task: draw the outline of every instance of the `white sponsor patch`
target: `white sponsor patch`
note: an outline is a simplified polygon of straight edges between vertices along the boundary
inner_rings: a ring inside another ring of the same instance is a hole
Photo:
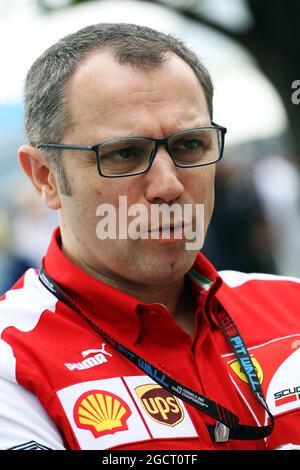
[[[266,399],[271,412],[275,416],[295,409],[300,408],[300,347],[286,359],[277,370],[271,380],[268,389]]]
[[[170,438],[181,437],[190,438],[198,436],[196,431],[183,402],[157,384],[149,376],[132,376],[130,377],[124,377],[125,382],[130,390],[135,401],[154,439],[155,438]]]
[[[109,379],[90,381],[77,384],[65,388],[57,392],[59,398],[80,446],[84,450],[108,449],[123,444],[146,440],[150,438],[149,434],[136,408],[136,407],[121,378],[111,378]]]
[[[87,450],[108,449],[124,444],[160,438],[198,438],[197,433],[185,407],[184,403],[158,385],[147,375],[118,378],[114,378],[84,382],[67,387],[57,392],[58,397],[64,409],[81,449]]]

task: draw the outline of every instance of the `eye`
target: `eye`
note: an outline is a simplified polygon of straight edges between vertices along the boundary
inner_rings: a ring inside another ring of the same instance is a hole
[[[133,147],[127,147],[129,148],[124,148],[119,150],[115,152],[115,156],[118,157],[120,158],[118,159],[128,159],[134,156],[136,156],[136,149]]]
[[[200,141],[196,139],[191,139],[179,143],[176,145],[177,149],[184,150],[194,150],[200,148],[198,147],[204,144]]]
[[[101,158],[104,159],[108,159],[116,161],[124,161],[141,157],[142,153],[141,149],[135,146],[130,146],[126,147],[111,149],[106,148],[104,154],[103,152]]]

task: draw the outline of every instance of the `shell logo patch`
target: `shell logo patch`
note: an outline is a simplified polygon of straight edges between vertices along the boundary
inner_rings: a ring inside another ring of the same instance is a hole
[[[248,383],[248,380],[239,362],[240,361],[235,360],[229,363],[229,364],[232,370],[237,374],[240,379],[247,383]],[[264,376],[262,368],[257,360],[254,356],[251,356],[251,360],[257,374],[258,380],[259,378],[259,383],[262,384],[263,382]]]
[[[135,388],[136,393],[146,412],[152,419],[161,424],[174,427],[182,421],[184,417],[184,412],[177,398],[169,392],[157,384],[145,384],[147,385],[142,385]]]
[[[163,389],[148,376],[144,375],[116,377],[76,383],[57,391],[57,395],[64,410],[80,449],[85,450],[116,449],[120,446],[138,442],[144,442],[144,448],[148,448],[147,444],[154,439],[198,438],[198,434],[192,422],[187,409],[182,401],[163,391]],[[144,404],[148,404],[148,412]],[[139,397],[144,398],[143,403]]]
[[[127,421],[131,414],[131,411],[129,407],[123,399],[110,392],[99,390],[92,390],[81,395],[76,402],[74,408],[74,421],[79,428],[90,430],[95,438],[109,434],[113,434],[120,431],[128,430]]]

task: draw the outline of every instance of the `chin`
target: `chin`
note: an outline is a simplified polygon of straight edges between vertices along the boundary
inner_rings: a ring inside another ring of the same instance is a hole
[[[185,275],[187,271],[191,268],[197,255],[198,252],[182,250],[179,252],[160,252],[156,254],[152,252],[149,256],[143,256],[140,265],[140,272],[142,271],[144,275],[148,280],[154,281],[162,281],[166,280],[170,281],[172,278],[177,279]]]

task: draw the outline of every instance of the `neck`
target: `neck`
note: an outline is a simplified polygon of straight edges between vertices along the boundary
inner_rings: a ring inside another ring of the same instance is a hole
[[[95,268],[86,258],[81,256],[82,252],[81,245],[78,246],[78,240],[73,238],[73,234],[68,231],[66,225],[63,220],[60,220],[61,233],[61,248],[64,254],[77,266],[91,276],[96,279],[136,298],[147,304],[152,304],[156,303],[164,305],[168,310],[176,323],[180,326],[189,334],[193,337],[194,321],[194,314],[196,309],[197,303],[195,296],[191,293],[189,285],[183,273],[162,279],[157,280],[154,278],[149,284],[148,280],[143,283],[139,281],[129,279],[119,274],[113,270],[104,266],[103,269]],[[71,248],[77,245],[77,251]],[[63,215],[59,214],[61,219]],[[92,255],[90,259],[94,259]]]
[[[66,256],[76,265],[81,269],[94,278],[119,290],[139,299],[145,303],[152,304],[156,303],[164,305],[169,311],[175,322],[185,330],[188,334],[193,335],[194,318],[194,314],[196,306],[196,300],[193,296],[187,283],[184,276],[177,279],[173,279],[169,281],[150,284],[145,284],[134,282],[116,275],[116,273],[106,272],[101,273],[97,271],[91,266],[79,258],[74,256],[63,244],[61,248]]]

